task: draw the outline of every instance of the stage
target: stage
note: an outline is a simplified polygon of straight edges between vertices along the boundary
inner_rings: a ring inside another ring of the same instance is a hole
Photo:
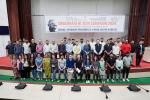
[[[43,91],[42,89],[44,86],[44,84],[27,84],[27,87],[23,90],[16,90],[15,87],[18,83],[7,82],[3,82],[3,84],[4,85],[0,86],[0,98],[7,99],[15,99],[32,100],[49,100],[47,99],[56,100],[106,100],[106,98],[105,93],[101,92],[99,88],[102,85],[96,86],[81,86],[81,92],[72,92],[71,89],[72,86],[70,85],[65,85],[67,86],[61,85],[53,85],[53,90],[51,91]],[[138,92],[132,92],[127,89],[127,86],[129,85],[109,85],[111,92],[107,94],[108,96],[108,100],[135,100],[133,99],[140,100],[149,100],[150,98],[150,93],[148,93],[143,90],[142,90]],[[143,87],[150,90],[150,85],[140,85]]]
[[[143,61],[142,60],[141,65],[140,67],[131,67],[131,73],[140,72],[149,72],[150,70],[150,63],[148,62]],[[12,70],[11,63],[11,59],[10,61],[9,57],[0,57],[0,71],[1,69],[4,70]],[[135,64],[135,60],[134,58],[134,62]]]

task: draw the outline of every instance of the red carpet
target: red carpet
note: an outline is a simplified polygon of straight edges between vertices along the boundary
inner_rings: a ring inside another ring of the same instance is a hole
[[[133,67],[131,68],[131,72],[145,72],[150,71],[150,63],[148,63],[143,61],[142,60],[141,65],[140,67]],[[12,69],[11,66],[11,59],[10,61],[9,57],[0,57],[0,69],[11,70]],[[134,60],[134,65],[135,63],[135,58]]]
[[[11,61],[9,57],[0,57],[0,69],[8,69],[8,70],[12,69],[11,66]]]

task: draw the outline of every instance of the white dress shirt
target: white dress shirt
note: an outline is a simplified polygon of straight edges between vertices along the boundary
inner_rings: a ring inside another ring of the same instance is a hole
[[[116,69],[119,70],[123,69],[123,60],[121,60],[117,59],[116,62]]]
[[[73,51],[73,44],[69,43],[67,43],[66,46],[66,50],[69,54],[70,53]]]
[[[50,44],[45,44],[43,48],[43,50],[44,54],[49,53],[51,48],[50,49]]]
[[[115,55],[119,55],[120,51],[120,47],[118,45],[114,45],[112,48],[112,53]]]
[[[30,47],[29,49],[30,43],[23,43],[24,53],[25,54],[29,54],[30,52]]]
[[[81,50],[81,46],[79,45],[75,45],[74,44],[73,49],[74,54],[80,54]]]
[[[50,47],[51,48],[50,52],[53,53],[57,53],[58,51],[58,45],[56,44],[51,44]]]
[[[95,48],[95,44],[97,43],[93,42],[90,42],[91,50],[93,50],[94,52]]]
[[[102,53],[104,49],[104,45],[107,44],[105,42],[101,42],[100,43],[102,46],[100,53],[101,51]]]

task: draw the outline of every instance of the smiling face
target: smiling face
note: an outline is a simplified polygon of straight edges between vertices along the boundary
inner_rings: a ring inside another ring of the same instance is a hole
[[[72,60],[73,56],[72,58],[72,55],[69,55],[69,59]]]
[[[30,41],[33,43],[35,43],[35,40],[33,39]]]
[[[96,43],[99,44],[100,42],[99,38],[98,40],[97,38]]]

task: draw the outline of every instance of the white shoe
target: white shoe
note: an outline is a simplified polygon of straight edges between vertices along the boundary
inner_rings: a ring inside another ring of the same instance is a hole
[[[54,81],[53,79],[52,82]]]
[[[84,82],[87,84],[87,81]]]
[[[113,78],[112,81],[113,82],[114,82]]]
[[[67,83],[70,83],[70,81],[67,81]]]
[[[127,79],[125,80],[129,82],[131,80]]]
[[[87,79],[86,81],[86,85],[88,83]]]
[[[89,79],[88,82],[89,83],[90,83]]]
[[[107,79],[107,82],[109,82],[109,79]]]
[[[93,85],[95,83],[93,80]]]
[[[56,81],[59,82],[60,82],[60,80]]]
[[[125,82],[125,79],[123,79],[123,82]]]

